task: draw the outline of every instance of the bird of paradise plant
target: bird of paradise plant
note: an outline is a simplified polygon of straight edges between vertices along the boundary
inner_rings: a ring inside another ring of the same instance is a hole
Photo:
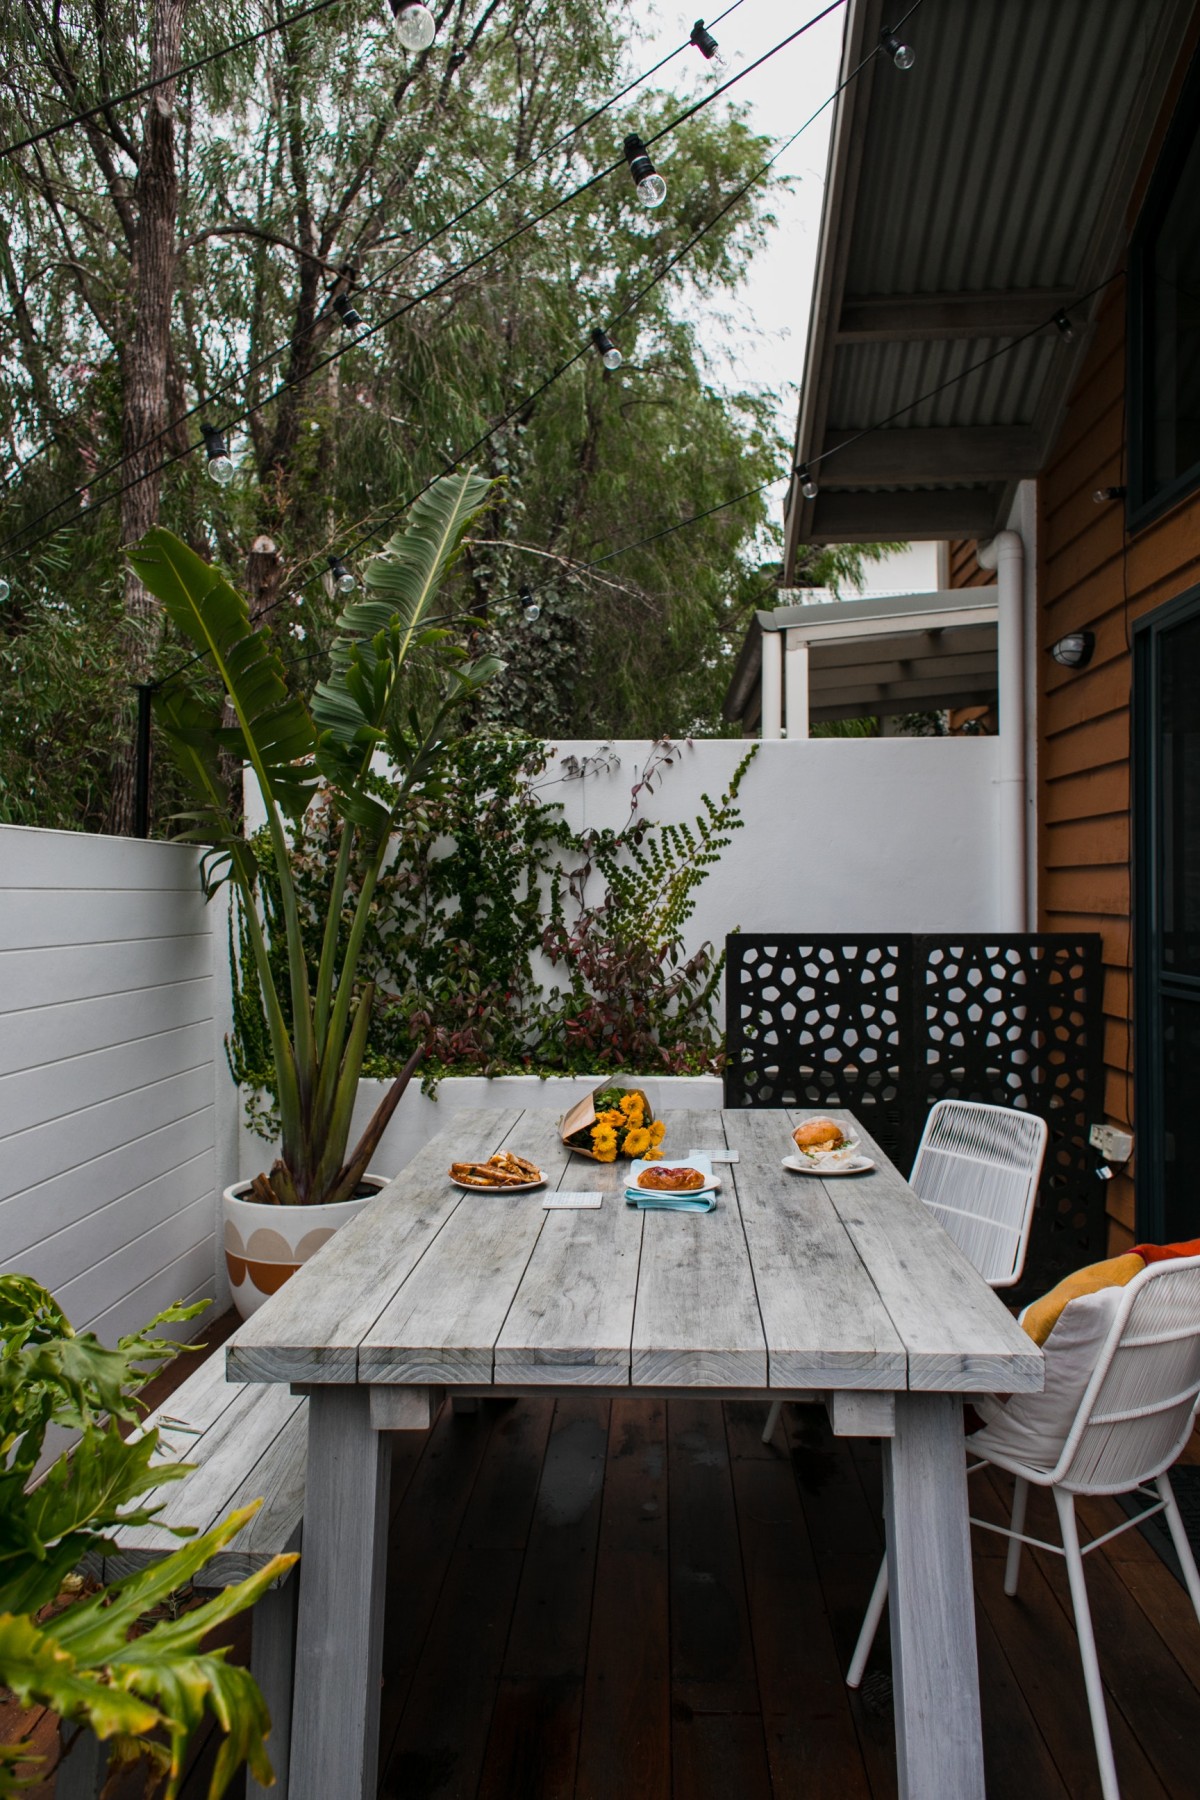
[[[328,680],[317,684],[309,704],[288,691],[283,663],[269,631],[253,627],[246,601],[222,576],[167,530],[153,528],[130,554],[136,572],[183,634],[212,661],[222,680],[235,723],[224,725],[222,703],[168,683],[155,694],[156,714],[195,801],[181,837],[209,846],[204,865],[206,893],[232,882],[241,903],[270,1035],[282,1137],[280,1157],[255,1183],[252,1198],[288,1204],[336,1203],[353,1197],[404,1089],[423,1056],[419,1048],[382,1099],[353,1151],[347,1146],[374,998],[373,983],[355,980],[378,878],[401,814],[415,795],[436,792],[455,714],[503,665],[493,656],[471,661],[431,616],[433,602],[472,521],[488,502],[491,481],[472,471],[443,477],[411,508],[407,524],[364,569],[364,592],[349,601],[338,622]],[[344,821],[339,850],[331,874],[315,980],[306,958],[289,838],[321,786]],[[275,984],[266,929],[256,899],[256,860],[232,809],[221,760],[231,755],[253,772],[262,796],[286,946],[287,1008]],[[374,758],[386,759],[393,777],[387,790],[371,772]],[[357,876],[357,896],[349,909],[351,875]]]

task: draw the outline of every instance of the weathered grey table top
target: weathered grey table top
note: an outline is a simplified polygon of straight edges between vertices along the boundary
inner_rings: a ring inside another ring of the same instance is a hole
[[[231,1380],[328,1383],[669,1388],[754,1391],[849,1390],[956,1392],[1037,1390],[1043,1385],[1042,1356],[857,1121],[874,1173],[825,1180],[784,1170],[792,1126],[808,1114],[773,1110],[667,1111],[666,1161],[694,1150],[738,1149],[740,1162],[723,1170],[719,1208],[708,1215],[637,1211],[622,1199],[628,1164],[599,1165],[566,1152],[549,1111],[482,1110],[457,1116],[385,1191],[242,1328],[227,1355]],[[451,1160],[485,1157],[503,1145],[538,1162],[553,1188],[603,1190],[599,1210],[547,1212],[542,1191],[510,1196],[463,1193],[446,1178]]]

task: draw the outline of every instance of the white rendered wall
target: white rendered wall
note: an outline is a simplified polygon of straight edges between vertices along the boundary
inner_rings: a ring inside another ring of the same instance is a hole
[[[168,1303],[217,1296],[214,1247],[217,1171],[214,1145],[216,1085],[229,1089],[228,1071],[216,1061],[221,1026],[215,1021],[213,924],[200,891],[195,850],[168,844],[0,825],[0,1268],[30,1274],[50,1288],[77,1329],[91,1328],[107,1343],[140,1326]]]

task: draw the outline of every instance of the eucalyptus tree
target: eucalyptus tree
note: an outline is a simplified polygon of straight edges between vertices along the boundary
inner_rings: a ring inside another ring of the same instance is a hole
[[[306,681],[320,670],[337,611],[327,559],[388,535],[393,510],[466,451],[502,485],[446,596],[478,647],[502,647],[510,669],[479,704],[493,718],[544,730],[673,731],[716,716],[741,561],[761,556],[766,511],[760,495],[607,561],[611,550],[670,528],[767,480],[782,460],[765,397],[717,388],[691,326],[697,299],[735,288],[769,224],[767,186],[720,210],[764,161],[765,147],[725,98],[691,118],[655,148],[670,191],[652,216],[638,206],[624,167],[567,198],[619,158],[624,132],[650,134],[682,109],[667,89],[642,87],[568,137],[634,70],[636,7],[579,0],[441,0],[434,46],[410,56],[398,44],[385,0],[345,0],[0,161],[0,190],[9,227],[0,249],[0,426],[6,448],[0,570],[14,591],[0,614],[0,816],[130,826],[128,689],[181,661],[179,640],[119,550],[159,521],[245,587],[254,619],[271,612]],[[0,134],[7,143],[284,17],[258,0],[207,10],[185,0],[24,0],[0,21]],[[223,491],[206,479],[199,425],[225,430],[237,474]],[[606,371],[589,340],[605,323],[624,353],[620,370]]]

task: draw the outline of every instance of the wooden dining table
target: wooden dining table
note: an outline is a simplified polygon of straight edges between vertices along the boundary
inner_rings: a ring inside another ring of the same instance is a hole
[[[390,1452],[386,1433],[428,1429],[445,1397],[568,1393],[582,1386],[609,1396],[824,1399],[835,1434],[882,1439],[899,1789],[904,1800],[983,1800],[984,1789],[962,1410],[971,1393],[1041,1389],[1043,1357],[859,1123],[853,1122],[873,1171],[828,1179],[785,1169],[792,1128],[807,1114],[773,1109],[666,1112],[665,1159],[736,1150],[712,1213],[641,1211],[623,1200],[628,1164],[602,1165],[566,1152],[551,1112],[485,1109],[458,1114],[384,1191],[253,1316],[226,1352],[229,1380],[286,1383],[309,1396],[308,1452],[291,1757],[291,1800],[373,1800],[376,1792]],[[450,1161],[482,1159],[504,1147],[538,1163],[548,1189],[520,1194],[463,1192],[447,1178]],[[546,1210],[548,1190],[600,1190],[599,1209]]]

